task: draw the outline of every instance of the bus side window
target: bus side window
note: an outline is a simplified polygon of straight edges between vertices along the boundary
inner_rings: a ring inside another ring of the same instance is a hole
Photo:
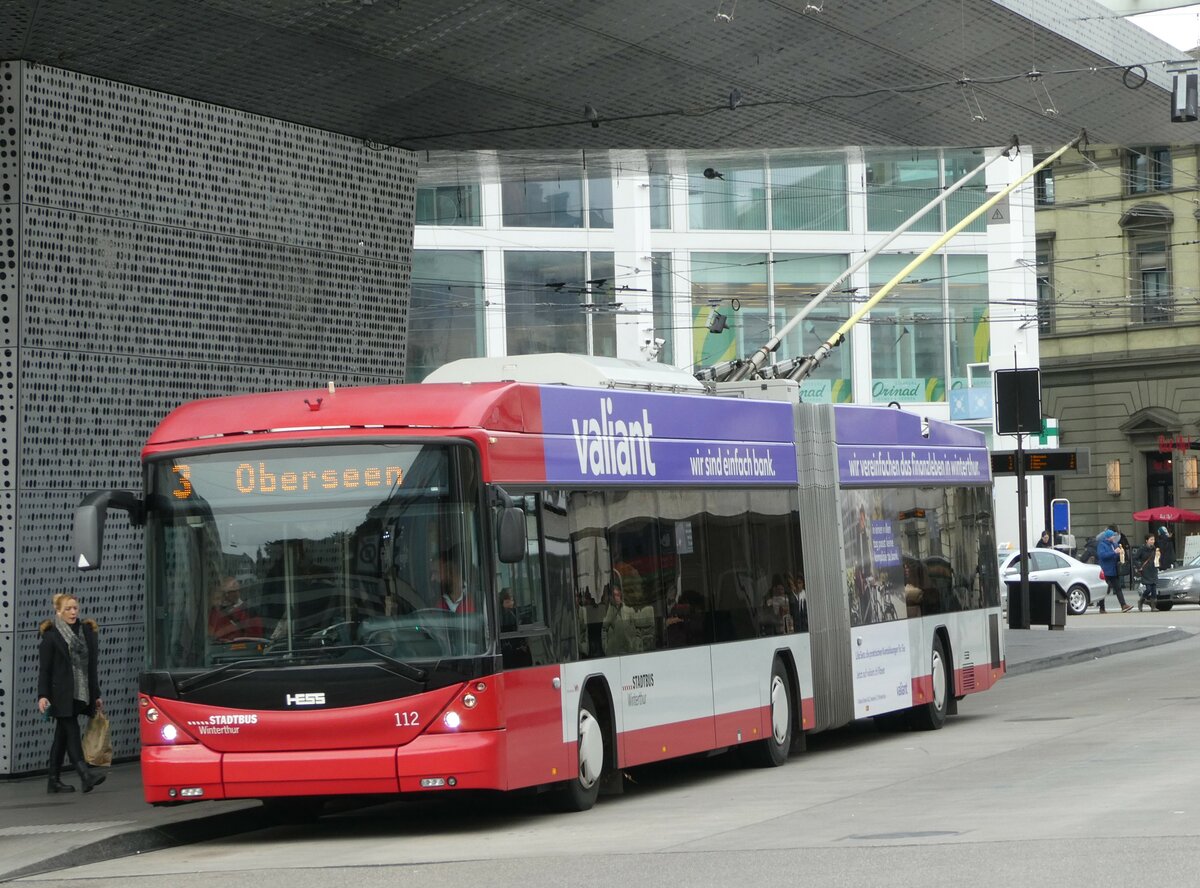
[[[707,543],[707,568],[710,586],[715,591],[712,604],[714,640],[718,642],[754,638],[760,635],[760,606],[755,594],[755,582],[750,563],[750,548],[747,518],[749,503],[745,491],[710,491],[705,494],[705,539]]]
[[[523,509],[525,516],[526,540],[526,556],[521,561],[511,564],[500,564],[497,587],[499,591],[499,625],[501,633],[519,631],[531,626],[544,626],[546,622],[542,578],[542,555],[539,534],[539,522],[538,499],[536,495],[514,498],[514,504]]]

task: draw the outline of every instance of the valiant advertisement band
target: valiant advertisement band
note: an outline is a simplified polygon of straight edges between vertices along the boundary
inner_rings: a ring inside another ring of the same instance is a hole
[[[642,480],[664,483],[735,485],[793,485],[797,480],[791,405],[784,403],[618,391],[602,392],[542,386],[541,393],[546,480],[555,483]]]

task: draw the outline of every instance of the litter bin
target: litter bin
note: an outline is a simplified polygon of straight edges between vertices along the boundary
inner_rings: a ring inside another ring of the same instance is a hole
[[[1051,630],[1065,630],[1067,610],[1067,592],[1056,582],[1041,582],[1029,581],[1029,614],[1028,625],[1045,624]],[[1007,581],[1009,606],[1009,628],[1023,628],[1026,622],[1021,611],[1020,580]]]

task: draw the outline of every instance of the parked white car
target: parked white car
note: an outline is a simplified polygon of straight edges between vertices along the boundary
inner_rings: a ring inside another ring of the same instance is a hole
[[[1056,582],[1067,592],[1067,612],[1073,615],[1083,614],[1090,605],[1102,603],[1107,593],[1107,585],[1102,576],[1099,566],[1095,564],[1086,564],[1058,550],[1047,548],[1034,548],[1029,551],[1029,581],[1034,582]],[[1020,579],[1018,559],[1019,552],[1014,549],[1001,549],[998,554],[999,565],[1002,584]]]

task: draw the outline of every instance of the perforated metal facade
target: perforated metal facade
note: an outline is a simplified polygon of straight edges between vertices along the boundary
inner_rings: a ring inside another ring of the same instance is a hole
[[[92,488],[140,488],[139,449],[156,422],[177,403],[199,397],[281,388],[401,381],[403,369],[417,160],[410,152],[374,150],[359,140],[59,70],[0,62],[0,331],[4,346],[0,410],[0,775],[44,769],[50,729],[35,714],[38,631],[57,591],[79,594],[82,613],[101,625],[101,686],[113,722],[116,757],[136,755],[135,691],[144,635],[141,536],[119,515],[109,522],[103,569],[83,576],[71,562],[70,527],[73,507]]]

